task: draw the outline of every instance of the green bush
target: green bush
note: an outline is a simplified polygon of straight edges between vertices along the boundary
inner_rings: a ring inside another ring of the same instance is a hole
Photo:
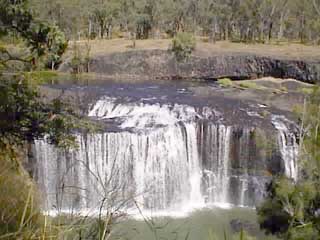
[[[190,57],[196,46],[196,40],[194,36],[192,34],[184,32],[179,32],[174,38],[172,42],[172,51],[175,55],[178,60],[179,61],[184,60]]]
[[[232,87],[233,85],[233,83],[231,79],[227,78],[221,78],[223,79],[218,79],[218,84],[223,87]]]
[[[260,89],[262,88],[255,83],[256,82],[245,81],[243,82],[242,82],[238,85],[242,88],[251,89]]]
[[[309,95],[313,94],[314,90],[313,88],[305,87],[303,88],[302,88],[298,90],[299,92],[304,94],[305,95]]]

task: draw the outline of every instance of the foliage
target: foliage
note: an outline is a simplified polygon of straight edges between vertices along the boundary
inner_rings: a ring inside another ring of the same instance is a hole
[[[227,88],[228,87],[232,87],[233,85],[233,83],[231,79],[227,78],[221,78],[223,79],[218,79],[218,83],[219,85]]]
[[[63,32],[56,26],[51,26],[50,30],[47,36],[47,50],[48,52],[47,57],[47,61],[46,61],[49,67],[53,70],[55,69],[56,65],[60,64],[61,62],[61,57],[66,50],[68,45],[67,41]]]
[[[25,41],[30,53],[28,56],[23,59],[18,59],[10,54],[9,50],[3,49],[2,52],[5,51],[9,58],[7,61],[14,60],[18,60],[35,65],[35,59],[39,57],[45,58],[44,62],[52,68],[59,62],[62,55],[65,51],[67,47],[67,42],[63,33],[59,29],[58,27],[35,20],[30,10],[27,5],[28,1],[24,0],[18,1],[0,0],[0,32],[3,35],[13,34],[20,37]]]
[[[258,213],[260,217],[260,225],[267,233],[276,234],[284,239],[290,240],[295,239],[317,239],[320,234],[320,220],[319,216],[320,202],[320,190],[319,186],[320,174],[320,135],[318,129],[320,125],[320,113],[319,109],[320,97],[320,92],[318,87],[309,98],[304,110],[301,120],[302,129],[300,153],[300,173],[298,182],[283,176],[274,179],[267,188],[268,195],[264,203],[258,209]]]
[[[24,76],[26,79],[30,79],[33,82],[40,84],[45,83],[50,83],[54,80],[61,76],[62,74],[55,71],[33,71],[31,72],[26,72],[25,71]]]
[[[305,87],[300,89],[299,88],[299,92],[300,92],[306,95],[311,95],[314,91],[314,89],[312,88]]]
[[[66,147],[73,142],[72,131],[77,127],[79,122],[78,119],[72,111],[63,103],[58,99],[53,100],[53,102],[49,104],[44,104],[41,100],[36,88],[26,79],[20,78],[15,79],[2,79],[0,86],[0,116],[0,141],[7,139],[11,140],[16,144],[21,144],[25,141],[32,141],[32,140],[46,137],[49,142]]]
[[[63,148],[75,147],[73,132],[77,129],[89,131],[92,125],[73,112],[69,106],[57,98],[48,103],[44,101],[38,90],[37,83],[56,76],[53,72],[42,72],[28,73],[0,73],[0,206],[0,239],[59,239],[60,230],[58,226],[53,225],[47,222],[47,218],[41,214],[41,202],[35,184],[23,167],[25,161],[31,153],[30,145],[36,139],[45,139],[49,142]],[[0,61],[1,71],[8,71],[8,62],[14,65],[21,63],[28,65],[33,64],[34,67],[41,67],[39,63],[41,58],[51,64],[52,69],[59,61],[60,57],[67,47],[64,35],[56,26],[51,26],[35,20],[27,6],[27,0],[14,1],[0,0],[0,31],[3,36],[15,35],[26,42],[21,48],[27,53],[23,58],[12,53],[4,46],[0,46]]]
[[[80,47],[76,42],[73,43],[72,52],[72,56],[70,64],[73,70],[73,73],[77,74],[85,72],[89,73],[90,71],[90,63],[91,59],[90,57],[91,47],[89,41],[85,44],[85,46],[84,47]]]
[[[173,52],[179,62],[186,59],[190,57],[195,48],[196,44],[196,42],[195,38],[192,34],[183,32],[181,32],[177,34],[177,36],[173,39],[172,43],[172,47],[171,51]]]
[[[285,40],[298,41],[305,43],[319,44],[320,34],[319,28],[320,24],[319,17],[320,2],[317,0],[200,0],[91,0],[31,0],[32,6],[43,20],[55,23],[70,37],[76,38],[88,36],[95,36],[111,38],[114,31],[122,31],[128,34],[137,36],[137,38],[160,37],[160,33],[165,33],[171,37],[182,31],[187,31],[210,38],[214,42],[218,40],[229,40],[239,42],[259,42],[263,43],[274,41],[281,42]]]
[[[256,84],[258,83],[247,81],[242,81],[244,82],[240,82],[239,85],[241,88],[252,89],[260,89],[261,87]]]

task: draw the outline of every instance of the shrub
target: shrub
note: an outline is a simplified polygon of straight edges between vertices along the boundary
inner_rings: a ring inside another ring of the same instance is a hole
[[[178,60],[179,61],[184,60],[190,57],[196,46],[196,40],[194,36],[192,34],[184,32],[179,32],[174,38],[172,42],[172,51],[175,55]]]
[[[299,89],[299,93],[300,92],[305,95],[309,95],[313,94],[314,90],[313,88],[304,87],[304,88]]]
[[[87,74],[90,70],[90,60],[91,46],[89,42],[86,42],[84,46],[79,45],[77,42],[74,42],[72,52],[72,56],[70,64],[73,70],[72,70],[74,74],[79,74],[85,72],[87,72]]]
[[[227,78],[221,78],[223,79],[218,79],[218,83],[220,86],[227,87],[232,87],[233,85],[233,83],[231,79]]]
[[[47,64],[53,71],[57,66],[57,65],[61,63],[61,58],[62,56],[65,52],[68,46],[68,42],[63,32],[56,26],[49,26],[48,28],[49,30],[47,38],[48,38],[47,43],[48,53],[47,60]]]
[[[261,89],[261,87],[259,87],[255,82],[251,82],[247,81],[249,82],[242,82],[238,85],[242,88],[251,89]]]

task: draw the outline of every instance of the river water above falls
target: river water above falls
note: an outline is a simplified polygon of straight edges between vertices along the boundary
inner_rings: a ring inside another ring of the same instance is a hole
[[[125,83],[106,83],[102,85],[82,86],[73,85],[65,86],[50,86],[57,91],[66,92],[73,98],[78,98],[88,116],[98,121],[104,126],[104,130],[89,134],[76,133],[78,148],[69,151],[59,150],[43,141],[36,141],[34,145],[34,176],[38,183],[45,199],[44,207],[48,210],[71,211],[97,211],[101,210],[128,211],[136,209],[158,213],[172,213],[177,214],[193,209],[215,205],[222,206],[238,206],[255,207],[263,199],[265,185],[273,174],[284,173],[293,178],[297,177],[296,159],[297,155],[297,142],[293,131],[294,123],[286,118],[286,113],[252,102],[225,98],[214,84],[205,83],[207,88],[213,94],[204,96],[195,91],[198,87],[172,81],[170,84],[144,83],[129,84]]]

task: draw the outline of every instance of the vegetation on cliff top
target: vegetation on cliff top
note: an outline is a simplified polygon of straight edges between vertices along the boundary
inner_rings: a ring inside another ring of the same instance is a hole
[[[164,36],[174,37],[178,32],[191,32],[196,35],[203,36],[213,42],[217,40],[228,40],[246,42],[266,42],[287,40],[319,44],[320,34],[320,4],[319,0],[89,0],[32,0],[31,5],[40,18],[46,21],[55,23],[71,38],[76,39],[89,37],[94,38],[103,38],[124,37],[141,39],[152,38],[160,38]]]

